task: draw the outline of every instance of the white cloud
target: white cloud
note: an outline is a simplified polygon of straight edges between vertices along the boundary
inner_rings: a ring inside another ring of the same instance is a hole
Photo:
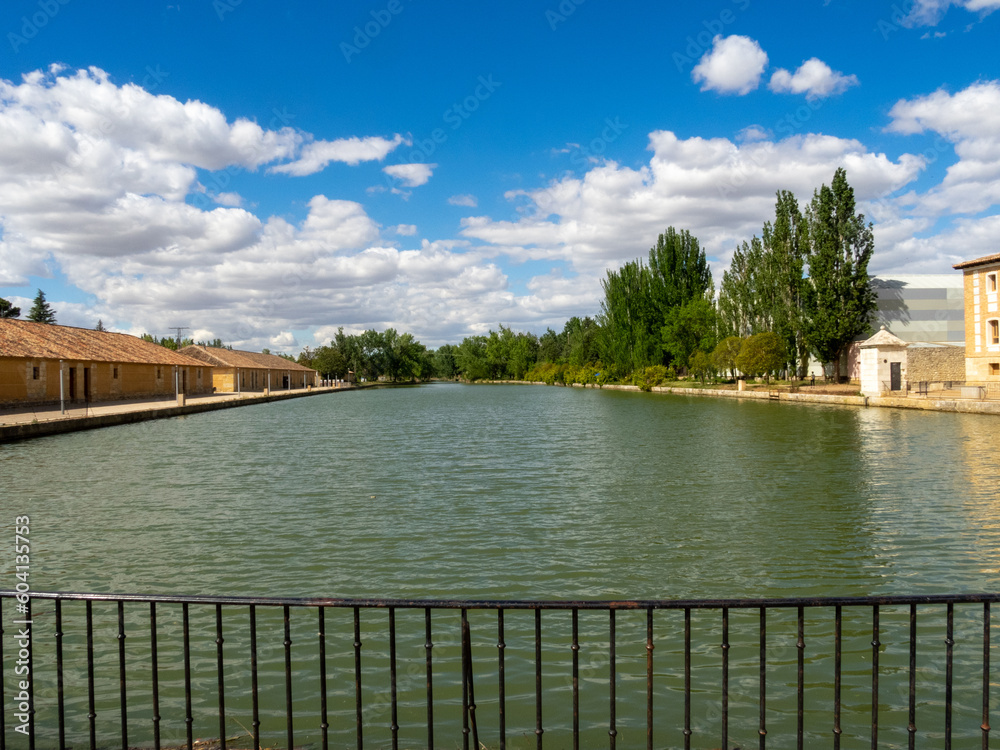
[[[900,100],[891,109],[888,131],[908,135],[930,131],[941,135],[932,148],[934,158],[943,158],[951,144],[959,161],[949,166],[942,182],[922,195],[911,194],[903,197],[903,201],[928,214],[975,213],[1000,203],[1000,81],[982,81],[952,95],[943,89],[928,95],[909,100]]]
[[[802,63],[794,74],[783,68],[776,70],[770,79],[769,88],[776,93],[806,94],[808,99],[822,98],[841,93],[851,86],[860,85],[856,75],[846,75],[833,70],[824,62],[814,57]]]
[[[914,0],[909,12],[903,19],[904,26],[933,26],[938,23],[952,4],[971,12],[978,12],[984,14],[988,14],[1000,8],[1000,0]]]
[[[354,166],[364,161],[381,161],[398,146],[406,141],[398,133],[391,140],[380,137],[372,137],[362,138],[354,137],[330,141],[317,141],[306,144],[302,149],[300,158],[295,161],[269,168],[271,172],[289,174],[295,176],[304,176],[323,170],[332,160]]]
[[[907,184],[920,173],[925,162],[919,157],[904,155],[894,162],[885,155],[868,151],[859,141],[816,134],[799,135],[779,141],[760,140],[738,144],[727,139],[679,138],[669,130],[650,133],[650,163],[637,169],[608,162],[589,170],[582,178],[573,176],[554,181],[543,189],[509,192],[508,199],[529,200],[529,207],[522,219],[498,222],[483,216],[466,218],[463,223],[463,235],[493,244],[515,259],[557,259],[569,262],[577,272],[591,273],[646,254],[655,237],[669,225],[690,230],[715,259],[717,272],[723,266],[736,243],[760,231],[761,223],[772,214],[776,190],[792,190],[803,203],[820,184],[829,183],[837,167],[843,166],[860,199],[880,197]]]
[[[414,236],[417,232],[417,226],[412,224],[399,224],[392,228],[395,233],[401,236]]]
[[[383,168],[383,172],[392,177],[398,180],[406,187],[417,187],[426,184],[430,179],[437,164],[412,163],[392,165]]]
[[[454,195],[448,198],[448,202],[450,205],[459,206],[470,207],[474,208],[478,206],[478,202],[475,196],[468,194],[462,194],[458,195]]]
[[[768,61],[768,56],[756,41],[748,37],[736,35],[725,37],[718,35],[714,38],[712,49],[703,56],[692,72],[692,79],[697,83],[702,83],[701,90],[712,90],[725,94],[743,95],[757,88]]]

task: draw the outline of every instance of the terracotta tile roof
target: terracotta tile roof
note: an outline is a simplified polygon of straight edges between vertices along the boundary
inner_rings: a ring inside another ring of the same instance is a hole
[[[281,371],[303,371],[312,373],[317,371],[297,363],[275,355],[213,347],[195,345],[184,347],[180,351],[184,354],[216,367],[231,367],[261,369]]]
[[[953,265],[953,269],[963,269],[991,263],[1000,262],[1000,253],[982,257],[977,259],[966,261]]]
[[[12,319],[0,319],[0,357],[16,357],[86,361],[193,366],[204,366],[204,363],[131,335]]]

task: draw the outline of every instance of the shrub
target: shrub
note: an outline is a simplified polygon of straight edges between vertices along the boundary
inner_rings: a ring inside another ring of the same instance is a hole
[[[643,391],[650,391],[653,387],[657,387],[667,380],[670,374],[667,368],[661,365],[648,367],[633,374],[632,384],[637,386]]]

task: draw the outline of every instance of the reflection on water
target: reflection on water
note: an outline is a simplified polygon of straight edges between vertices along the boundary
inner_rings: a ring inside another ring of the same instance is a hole
[[[5,515],[31,515],[33,589],[118,592],[431,598],[675,598],[942,593],[996,590],[1000,568],[1000,514],[995,480],[1000,439],[992,417],[705,399],[573,389],[439,386],[338,394],[0,446]],[[794,723],[795,613],[768,613],[770,745],[780,747]],[[645,652],[645,617],[620,613],[617,631],[621,737],[642,741]],[[581,613],[584,736],[607,742],[607,613]],[[719,613],[694,613],[693,724],[701,739],[714,736],[719,718]],[[733,613],[731,695],[733,738],[750,743],[755,731],[757,613]],[[905,678],[908,612],[882,613],[885,746],[905,746]],[[399,615],[400,701],[405,745],[421,745],[423,709],[423,612]],[[534,680],[531,614],[509,613],[507,626],[510,726],[531,739]],[[353,635],[348,613],[328,614],[331,713],[339,723],[337,741],[350,743],[353,729]],[[678,727],[683,628],[678,613],[656,613],[657,716],[664,726]],[[361,624],[366,663],[366,730],[376,743],[386,741],[386,613],[366,613]],[[118,695],[116,612],[96,607],[99,736],[113,744]],[[284,655],[279,611],[260,614],[261,671],[273,674],[261,702],[271,745],[282,743]],[[938,744],[941,704],[931,689],[944,672],[941,618],[921,619],[918,678],[923,738]],[[872,639],[870,612],[845,613],[845,705],[864,714]],[[193,613],[197,731],[212,737],[215,670],[214,611]],[[319,693],[315,662],[316,612],[293,614],[295,715],[315,718]],[[831,704],[832,614],[823,610],[807,615],[807,699],[822,707]],[[545,614],[546,705],[570,705],[568,613]],[[968,648],[982,628],[974,611],[957,618],[956,711],[974,727],[977,654]],[[226,614],[227,696],[234,715],[247,716],[247,623],[244,611]],[[179,609],[165,604],[160,610],[162,696],[180,696]],[[128,612],[130,691],[149,693],[148,618],[140,606]],[[496,656],[496,615],[472,612],[475,660],[486,665]],[[453,676],[438,678],[442,735],[458,731],[459,687]],[[459,657],[452,612],[435,624],[435,658],[443,671]],[[67,700],[78,729],[86,719],[85,672],[67,673]],[[82,653],[81,604],[66,604],[66,655]],[[496,682],[476,685],[485,727],[495,720]],[[38,604],[39,637],[53,643],[52,604]],[[182,743],[185,725],[175,710],[164,721],[165,738]],[[826,724],[808,728],[811,741],[830,739]],[[148,728],[149,714],[139,706],[130,722]],[[0,562],[6,581],[13,575],[9,560]],[[863,720],[844,735],[868,732]]]
[[[32,571],[35,587],[55,590],[363,596],[531,598],[536,597],[636,598],[976,591],[996,589],[1000,555],[995,458],[1000,440],[992,417],[719,400],[558,388],[434,386],[324,396],[15,444],[0,448],[7,513],[31,513],[35,552]]]

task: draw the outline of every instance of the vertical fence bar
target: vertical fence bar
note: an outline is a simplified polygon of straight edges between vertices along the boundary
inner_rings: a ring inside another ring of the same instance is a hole
[[[948,603],[947,610],[946,659],[946,686],[945,709],[945,750],[950,750],[951,746],[952,724],[953,673],[954,621],[954,603]]]
[[[691,724],[691,608],[684,608],[684,731],[684,750],[690,750],[691,737],[692,733]]]
[[[880,624],[880,605],[873,605],[872,635],[872,668],[871,709],[871,750],[877,750],[878,744],[879,706],[879,658],[880,640],[879,636]]]
[[[117,603],[118,624],[119,664],[121,726],[122,746],[124,750],[128,750],[127,694],[125,661],[126,657],[125,651],[124,602],[120,600]]]
[[[35,750],[35,718],[34,695],[34,679],[28,679],[28,730],[29,750]],[[33,650],[32,638],[29,638],[27,644],[27,663],[29,677],[34,675]],[[32,601],[29,596],[26,605],[25,619],[30,626],[32,623]],[[0,707],[1,711],[6,707]]]
[[[647,750],[653,750],[653,652],[654,648],[653,637],[653,608],[647,609],[647,642],[646,646],[647,652]]]
[[[536,746],[538,750],[542,750],[543,744],[542,736],[544,732],[542,722],[542,657],[541,634],[541,610],[536,608],[534,611],[535,633],[535,665],[536,671],[535,675],[536,691]]]
[[[395,608],[389,607],[389,614],[390,685],[390,700],[391,722],[390,726],[393,750],[398,750],[398,716],[397,693],[396,647]]]
[[[460,640],[461,662],[462,706],[462,711],[463,721],[462,726],[463,750],[469,750],[469,737],[471,731],[469,721],[469,672],[466,661],[467,657],[465,646],[465,637],[467,621],[467,611],[463,608],[460,613]],[[472,750],[479,750],[479,748],[475,748]]]
[[[286,730],[288,750],[294,750],[293,709],[291,665],[291,648],[292,644],[290,626],[290,609],[289,605],[283,605],[283,613],[285,668]]]
[[[988,750],[990,726],[989,719],[990,667],[990,629],[991,623],[990,602],[985,602],[984,607],[983,656],[983,703],[981,728],[982,732],[982,750]]]
[[[86,631],[87,647],[88,705],[89,735],[91,750],[96,750],[96,718],[94,676],[94,655],[92,603],[89,599],[86,603]]]
[[[915,750],[915,742],[916,726],[915,722],[916,714],[916,661],[917,617],[916,604],[911,604],[909,610],[909,674],[908,697],[908,750]]]
[[[842,607],[838,604],[835,608],[835,633],[834,698],[834,750],[839,750],[842,732],[841,723],[841,689],[842,667]]]
[[[609,715],[610,719],[609,726],[610,750],[615,750],[617,733],[616,726],[616,612],[613,608],[609,610]]]
[[[3,611],[3,599],[0,597],[0,750],[6,750],[6,725],[5,721],[6,713],[5,706],[6,706],[4,690],[4,676],[2,666],[4,662],[3,647],[4,637],[5,631],[3,627],[4,618]]]
[[[728,709],[729,647],[729,612],[728,607],[722,607],[722,641],[721,645],[722,655],[722,695],[721,718],[722,748],[728,749]]]
[[[796,746],[797,750],[803,750],[804,744],[804,652],[805,648],[804,631],[804,607],[800,605],[797,609],[797,638],[796,642],[797,654],[797,733]]]
[[[226,750],[226,725],[224,679],[224,645],[222,615],[222,604],[216,604],[216,635],[217,657],[218,687],[218,703],[220,738],[220,750]]]
[[[156,602],[150,602],[150,638],[152,701],[152,718],[154,737],[154,750],[160,750],[160,729],[159,696],[158,663],[157,625],[156,614]],[[57,599],[57,607],[59,602]]]
[[[434,750],[434,728],[433,705],[433,683],[432,660],[432,618],[431,608],[427,607],[425,611],[425,643],[426,677],[427,722],[428,750]]]
[[[580,649],[579,640],[578,608],[572,608],[572,643],[571,647],[572,655],[572,679],[573,701],[573,750],[579,750],[580,734],[579,689],[579,653]]]
[[[66,748],[65,735],[65,704],[64,681],[63,640],[61,599],[55,601],[55,628],[57,667],[57,702],[59,737],[59,748]],[[0,664],[2,664],[2,654],[0,654]],[[0,732],[4,731],[2,725],[0,725]],[[0,706],[2,706],[2,700],[0,700]]]
[[[476,712],[476,703],[474,687],[474,672],[472,656],[471,632],[466,610],[463,610],[462,635],[465,670],[467,676],[468,698],[468,713],[472,736],[472,743],[474,750],[480,750]]]
[[[760,750],[765,750],[766,746],[766,663],[766,611],[765,607],[760,607],[759,612],[760,623],[759,628],[759,742]]]
[[[505,654],[504,611],[501,607],[497,610],[498,654],[498,723],[500,750],[506,750],[506,718]]]
[[[252,727],[254,743],[254,750],[260,750],[260,728],[261,724],[259,716],[258,666],[256,617],[256,607],[252,603],[249,608],[251,676],[252,706]]]
[[[356,723],[356,730],[358,750],[363,750],[364,745],[363,738],[363,717],[362,694],[361,667],[361,650],[362,644],[360,636],[360,611],[359,607],[353,607],[354,623],[354,637],[355,673]]]
[[[328,750],[328,732],[329,728],[328,717],[327,684],[327,668],[325,634],[325,608],[321,606],[317,608],[318,620],[318,635],[320,682],[321,722],[321,744],[322,750]]]

